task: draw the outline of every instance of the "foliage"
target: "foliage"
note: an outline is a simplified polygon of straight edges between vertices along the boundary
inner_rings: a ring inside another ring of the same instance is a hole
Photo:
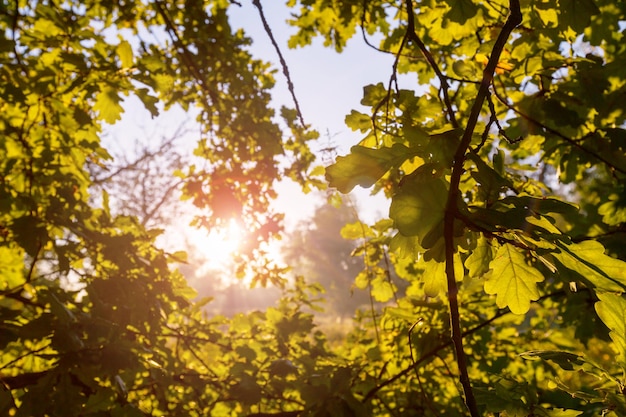
[[[370,306],[370,301],[369,295],[365,288],[360,288],[355,285],[355,279],[363,268],[364,258],[351,255],[357,249],[353,242],[341,236],[361,238],[364,229],[360,227],[361,223],[355,217],[356,208],[345,204],[336,208],[329,204],[318,206],[311,219],[303,223],[294,231],[287,235],[284,241],[282,252],[285,262],[292,267],[293,273],[306,277],[307,281],[321,284],[326,290],[326,296],[325,313],[335,316],[346,318],[352,317],[356,309]]]
[[[361,184],[390,198],[389,218],[371,225],[345,226],[344,237],[363,240],[354,252],[367,260],[354,285],[370,288],[377,307],[356,314],[354,328],[339,347],[329,347],[309,311],[316,309],[321,289],[299,278],[287,284],[281,270],[266,270],[260,282],[273,282],[284,290],[280,303],[264,312],[208,317],[179,272],[170,267],[184,255],[166,253],[154,244],[159,231],[145,228],[136,217],[112,214],[108,194],[94,195],[92,167],[111,158],[100,139],[103,126],[120,120],[124,97],[136,97],[154,115],[173,106],[194,110],[199,128],[195,155],[204,161],[178,172],[185,198],[207,213],[196,224],[212,227],[235,215],[262,241],[280,232],[280,214],[268,211],[275,181],[288,176],[307,186],[319,183],[308,173],[314,158],[306,143],[317,135],[302,123],[297,110],[281,109],[279,121],[269,102],[274,79],[269,65],[250,57],[250,40],[229,25],[227,9],[238,5],[225,0],[160,2],[32,2],[14,0],[2,5],[0,20],[0,127],[0,315],[2,319],[0,343],[0,413],[14,416],[313,415],[466,415],[617,416],[626,414],[625,251],[626,176],[624,4],[607,0],[523,0],[362,1],[288,0],[295,32],[289,45],[306,47],[316,35],[340,52],[359,29],[377,51],[395,56],[388,83],[365,86],[361,104],[370,108],[369,114],[352,111],[345,122],[364,136],[360,143],[325,170],[330,186],[344,193]],[[399,292],[380,263],[387,258],[406,289]],[[399,74],[410,74],[414,83],[402,89]]]

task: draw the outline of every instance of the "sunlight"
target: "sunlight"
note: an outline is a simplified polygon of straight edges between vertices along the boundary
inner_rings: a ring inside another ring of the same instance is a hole
[[[223,227],[218,229],[214,229],[209,232],[203,229],[195,229],[190,234],[190,241],[196,253],[203,256],[211,266],[224,268],[232,264],[234,258],[242,247],[246,237],[246,232],[242,227],[235,219],[231,219],[228,224]]]

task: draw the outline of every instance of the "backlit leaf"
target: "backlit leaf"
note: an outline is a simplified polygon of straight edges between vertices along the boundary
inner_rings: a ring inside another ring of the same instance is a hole
[[[599,301],[595,305],[596,312],[602,321],[610,330],[609,334],[615,345],[622,367],[626,370],[626,300],[623,295],[619,295],[610,293],[597,293]]]
[[[99,112],[101,118],[108,123],[112,124],[121,119],[121,114],[124,110],[120,104],[121,100],[117,92],[113,87],[105,86],[97,96],[93,109]]]
[[[476,248],[473,249],[470,255],[465,262],[465,266],[468,270],[469,277],[476,278],[481,277],[488,272],[494,253],[494,249],[489,243],[487,239],[481,236],[478,241]]]
[[[605,254],[603,245],[596,241],[589,240],[578,243],[574,243],[569,245],[559,244],[561,252],[552,255],[565,267],[581,275],[587,281],[591,283],[594,287],[607,291],[622,291],[626,290],[626,262],[616,259]]]
[[[372,296],[376,301],[381,302],[386,302],[393,298],[396,288],[392,283],[387,277],[383,275],[379,275],[374,278],[371,282],[371,292]]]
[[[120,60],[122,68],[126,69],[131,67],[133,64],[133,53],[131,45],[126,40],[121,40],[116,49],[116,51]]]
[[[337,162],[326,169],[326,176],[330,186],[336,188],[343,193],[348,193],[357,185],[367,188],[374,184],[393,166],[399,165],[405,160],[411,157],[409,150],[406,146],[399,144],[395,144],[391,147],[386,147],[378,149],[367,148],[362,146],[355,146],[351,148],[351,153],[345,156],[337,157]]]
[[[435,297],[441,293],[446,293],[447,289],[446,262],[437,262],[436,260],[432,260],[427,263],[423,273],[424,289],[425,294],[430,297]],[[454,254],[454,269],[456,281],[460,281],[463,279],[464,271],[463,264],[458,253]]]
[[[389,212],[390,218],[394,220],[395,227],[405,236],[417,236],[421,242],[432,229],[436,227],[443,221],[445,208],[447,200],[447,183],[441,179],[430,179],[422,182],[418,177],[413,177],[403,184],[399,191],[393,198]]]
[[[25,282],[25,279],[23,271],[24,265],[24,252],[18,247],[13,245],[11,246],[0,246],[0,270],[3,278],[0,281],[0,290],[10,290],[14,289]]]
[[[497,294],[496,303],[499,308],[509,307],[514,314],[525,314],[530,309],[530,302],[539,299],[539,293],[536,283],[544,280],[543,275],[528,263],[523,253],[513,246],[505,244],[498,249],[494,259],[490,265],[492,269],[485,282],[485,291],[489,294]]]
[[[370,116],[359,112],[353,109],[350,114],[346,116],[345,120],[345,124],[353,130],[358,130],[363,133],[369,130],[372,126],[372,122]]]

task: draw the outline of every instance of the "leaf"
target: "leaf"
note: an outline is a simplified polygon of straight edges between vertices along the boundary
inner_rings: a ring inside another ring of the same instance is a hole
[[[111,407],[111,405],[115,403],[117,393],[113,390],[105,387],[100,387],[97,391],[90,396],[84,406],[84,413],[95,413],[99,411],[105,411]]]
[[[245,404],[251,405],[257,403],[261,400],[262,396],[262,392],[261,388],[256,381],[252,376],[246,374],[242,374],[240,380],[235,385],[230,388],[230,394],[233,398],[238,400]]]
[[[392,252],[401,259],[406,258],[417,259],[419,255],[423,250],[419,244],[419,242],[417,238],[413,236],[405,236],[400,233],[396,233],[392,238],[389,244],[389,248],[391,252]]]
[[[366,132],[372,128],[372,122],[371,117],[365,114],[359,112],[353,109],[350,114],[345,117],[345,124],[353,130],[358,130],[362,133]]]
[[[329,182],[330,186],[336,188],[343,193],[348,193],[357,185],[367,188],[374,184],[393,166],[398,166],[407,159],[412,156],[407,147],[400,144],[395,144],[391,147],[385,147],[377,149],[367,148],[363,146],[355,146],[351,148],[351,153],[345,156],[338,157],[336,163],[326,168],[326,178]]]
[[[107,123],[112,124],[121,119],[121,114],[124,110],[120,104],[121,100],[116,90],[111,87],[105,86],[96,97],[96,101],[93,107],[95,111],[98,111],[101,118]]]
[[[0,291],[13,290],[26,281],[23,270],[24,266],[24,254],[22,249],[14,245],[8,246],[0,246],[0,271],[2,271],[2,278],[0,281]]]
[[[444,218],[444,212],[448,196],[447,183],[441,179],[429,179],[422,181],[420,177],[411,177],[410,180],[405,182],[401,187],[398,193],[393,197],[389,213],[390,218],[394,220],[395,227],[405,236],[418,236],[420,243],[427,236],[429,232],[440,224]]]
[[[150,94],[148,88],[138,88],[136,92],[137,97],[141,100],[145,108],[150,112],[152,117],[157,117],[159,114],[159,110],[157,106],[159,102],[158,98]]]
[[[132,67],[133,63],[133,52],[130,43],[122,39],[116,48],[116,52],[119,58],[121,63],[121,67],[125,69]]]
[[[592,16],[599,13],[600,11],[593,0],[559,0],[560,11],[561,9],[560,20],[564,26],[568,26],[580,34],[589,24]]]
[[[430,154],[432,162],[437,162],[446,167],[451,166],[454,156],[459,145],[461,137],[463,133],[463,129],[458,128],[431,135],[428,144],[428,150]]]
[[[472,0],[446,0],[451,9],[446,13],[446,17],[452,21],[457,23],[464,24],[470,19],[476,15],[478,11],[478,7],[474,4]]]
[[[556,408],[554,408],[549,410],[545,410],[545,413],[546,411],[548,417],[575,417],[579,416],[584,413],[583,412],[578,410],[568,409]]]
[[[598,210],[598,214],[603,215],[602,220],[606,225],[616,226],[623,223],[626,223],[626,190],[619,194],[612,194],[608,197],[608,201],[599,206]]]
[[[626,290],[626,262],[616,259],[604,254],[605,249],[600,242],[590,240],[579,243],[574,243],[566,245],[562,243],[557,243],[562,252],[558,252],[553,253],[554,258],[560,262],[564,267],[580,275],[582,279],[589,282],[598,289],[609,291],[622,291]]]
[[[536,283],[544,280],[543,275],[536,269],[528,264],[523,254],[517,249],[507,244],[499,248],[494,259],[490,265],[492,270],[485,282],[485,291],[489,294],[497,294],[496,303],[499,308],[503,308],[508,307],[515,314],[525,314],[530,309],[530,302],[539,299],[539,292],[537,288]]]
[[[435,297],[442,293],[446,293],[447,289],[446,262],[437,262],[436,260],[432,260],[427,263],[423,273],[424,289],[425,294],[430,297]],[[454,253],[454,266],[455,278],[458,282],[463,279],[464,271],[463,264],[458,253]]]
[[[293,362],[287,359],[278,359],[271,362],[269,366],[268,370],[271,376],[285,377],[289,375],[298,375],[298,367],[293,364]]]
[[[145,417],[145,413],[135,406],[131,404],[125,404],[122,408],[117,407],[112,410],[110,415],[113,417]]]
[[[490,262],[492,261],[494,252],[492,247],[483,235],[479,239],[476,247],[465,261],[465,266],[468,270],[469,277],[474,278],[480,278],[489,271]]]
[[[374,236],[373,232],[369,226],[359,221],[356,222],[345,224],[342,228],[340,232],[342,238],[349,240],[365,239],[365,238]]]
[[[578,369],[585,363],[584,357],[565,351],[545,350],[537,350],[535,351],[527,351],[519,355],[523,357],[537,357],[545,360],[549,360],[557,364],[561,369],[570,371]]]
[[[519,208],[524,208],[531,212],[540,214],[557,213],[568,215],[576,215],[579,209],[577,205],[569,203],[555,197],[551,197],[539,198],[527,195],[516,195],[507,197],[499,201],[499,203],[506,204],[511,204]]]
[[[610,331],[609,335],[614,342],[622,368],[626,370],[626,300],[623,295],[619,295],[610,293],[598,293],[597,296],[599,300],[595,305],[596,312],[604,324],[608,327]]]
[[[374,299],[379,302],[386,302],[393,298],[395,293],[397,289],[393,283],[384,275],[378,275],[373,279],[371,281],[371,294]]]

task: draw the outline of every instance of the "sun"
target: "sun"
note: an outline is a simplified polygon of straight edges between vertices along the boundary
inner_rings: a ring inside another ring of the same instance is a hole
[[[206,229],[196,229],[191,232],[190,242],[195,251],[202,254],[206,259],[208,263],[215,267],[226,267],[232,264],[237,254],[244,245],[246,237],[246,233],[243,227],[234,218],[221,227],[213,229],[207,232]]]

